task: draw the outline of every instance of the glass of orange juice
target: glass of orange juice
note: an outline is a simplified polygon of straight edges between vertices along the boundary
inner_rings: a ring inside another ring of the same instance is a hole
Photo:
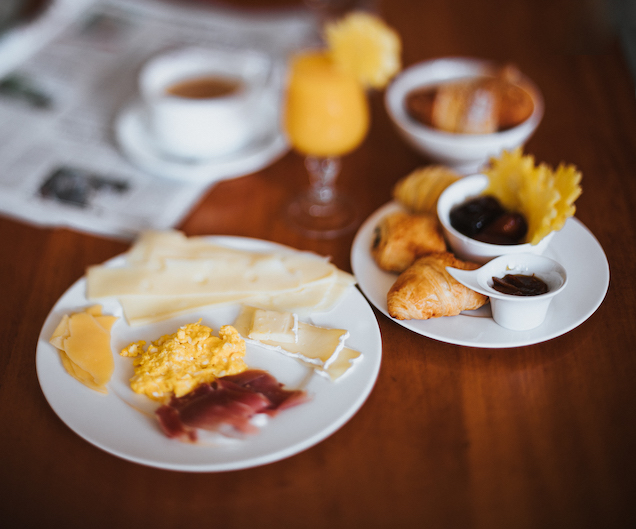
[[[340,158],[358,147],[366,136],[369,126],[369,111],[366,93],[363,85],[352,75],[337,68],[325,51],[307,51],[296,54],[291,60],[284,112],[284,126],[291,146],[305,157],[305,165],[309,174],[310,188],[291,202],[286,211],[288,220],[305,235],[317,238],[329,238],[337,236],[355,227],[358,217],[358,213],[353,201],[335,189],[335,182],[340,170]]]

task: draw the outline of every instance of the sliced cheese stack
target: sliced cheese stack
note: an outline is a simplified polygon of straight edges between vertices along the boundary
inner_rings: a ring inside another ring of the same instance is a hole
[[[298,321],[296,315],[274,311],[266,311],[250,306],[243,306],[236,320],[233,325],[247,342],[255,343],[299,360],[319,373],[335,380],[345,374],[352,366],[354,361],[359,360],[362,355],[358,351],[345,347],[345,341],[349,336],[349,332],[343,329],[324,328]],[[289,327],[290,321],[295,321],[295,329]]]
[[[103,393],[107,393],[106,385],[110,379],[114,369],[114,363],[112,351],[110,345],[110,331],[117,317],[113,316],[102,315],[101,306],[97,305],[88,308],[84,311],[64,316],[51,337],[50,343],[57,348],[63,365],[69,374],[90,388]]]
[[[130,250],[125,265],[120,267],[94,266],[87,270],[87,296],[91,299],[118,297],[129,325],[146,324],[205,307],[239,303],[245,303],[267,309],[286,310],[301,314],[329,310],[338,303],[348,288],[355,283],[354,277],[340,270],[324,258],[305,252],[278,252],[262,253],[238,250],[213,244],[201,237],[188,238],[179,231],[145,232]]]

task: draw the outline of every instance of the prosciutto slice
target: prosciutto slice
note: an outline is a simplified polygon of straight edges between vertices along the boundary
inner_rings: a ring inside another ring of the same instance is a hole
[[[196,442],[198,438],[197,429],[217,432],[230,437],[242,437],[260,431],[250,420],[258,413],[264,413],[272,417],[280,411],[302,403],[307,400],[306,392],[299,390],[286,390],[275,378],[265,371],[259,370],[248,370],[240,374],[223,377],[208,384],[202,384],[188,394],[178,398],[173,397],[169,403],[158,408],[156,412],[161,428],[168,437],[187,442]]]

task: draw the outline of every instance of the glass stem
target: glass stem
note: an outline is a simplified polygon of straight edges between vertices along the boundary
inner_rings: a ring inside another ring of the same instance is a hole
[[[310,179],[310,195],[316,203],[327,204],[331,202],[335,195],[335,191],[334,184],[337,177],[339,175],[341,166],[340,159],[336,157],[325,157],[323,158],[308,156],[305,161],[305,165],[308,171]]]

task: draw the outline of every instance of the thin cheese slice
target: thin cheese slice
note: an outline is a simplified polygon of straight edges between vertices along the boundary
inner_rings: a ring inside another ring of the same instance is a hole
[[[107,394],[107,390],[105,386],[96,384],[93,377],[89,372],[84,370],[71,361],[66,353],[62,350],[59,351],[62,363],[68,373],[88,387],[101,393]]]
[[[97,385],[103,386],[108,382],[114,370],[114,362],[110,342],[110,333],[101,326],[92,315],[84,313],[76,313],[69,318],[69,328],[70,334],[64,341],[64,350],[71,361],[83,370],[89,372]]]
[[[119,298],[126,319],[131,326],[143,325],[163,320],[199,309],[238,303],[246,304],[267,310],[288,311],[304,316],[314,312],[327,311],[334,307],[353,283],[352,276],[343,272],[334,275],[328,280],[315,282],[310,285],[294,291],[253,295],[245,294],[215,294],[191,296],[123,296]]]
[[[228,258],[245,256],[246,251],[229,248],[212,243],[204,237],[186,237],[183,233],[176,230],[167,230],[163,231],[147,231],[142,233],[126,256],[128,264],[159,263],[167,259],[200,259],[211,258],[221,255]]]
[[[58,349],[62,363],[69,374],[90,388],[103,393],[107,393],[106,386],[114,370],[114,361],[110,344],[110,331],[117,317],[101,315],[101,306],[92,306],[81,312],[64,316],[51,336],[50,343]]]
[[[254,303],[258,298],[247,295],[242,296],[221,294],[217,295],[212,294],[205,296],[125,296],[119,298],[127,322],[132,326],[144,325],[168,319],[180,314],[184,314],[198,309],[223,306],[236,303],[247,302]]]
[[[54,331],[49,341],[52,345],[58,349],[63,350],[64,344],[64,340],[70,335],[68,320],[69,320],[69,316],[65,314],[60,322]]]
[[[338,269],[325,258],[309,252],[276,251],[267,253],[247,251],[217,245],[202,237],[187,237],[181,232],[170,230],[144,232],[128,253],[126,264],[118,267],[100,266],[89,267],[87,271],[87,296],[90,300],[117,297],[123,308],[125,317],[130,325],[148,324],[204,308],[241,303],[265,309],[307,315],[311,313],[328,311],[340,301],[349,287],[356,283],[353,276]]]
[[[179,295],[183,296],[221,293],[232,294],[253,294],[296,289],[313,282],[330,278],[335,272],[335,268],[317,260],[307,260],[300,266],[287,267],[288,262],[272,258],[262,259],[249,265],[220,260],[192,261],[168,261],[162,269],[154,269],[144,266],[138,266],[111,268],[98,266],[89,268],[87,272],[87,286],[89,299],[96,299],[113,296],[138,295]]]

